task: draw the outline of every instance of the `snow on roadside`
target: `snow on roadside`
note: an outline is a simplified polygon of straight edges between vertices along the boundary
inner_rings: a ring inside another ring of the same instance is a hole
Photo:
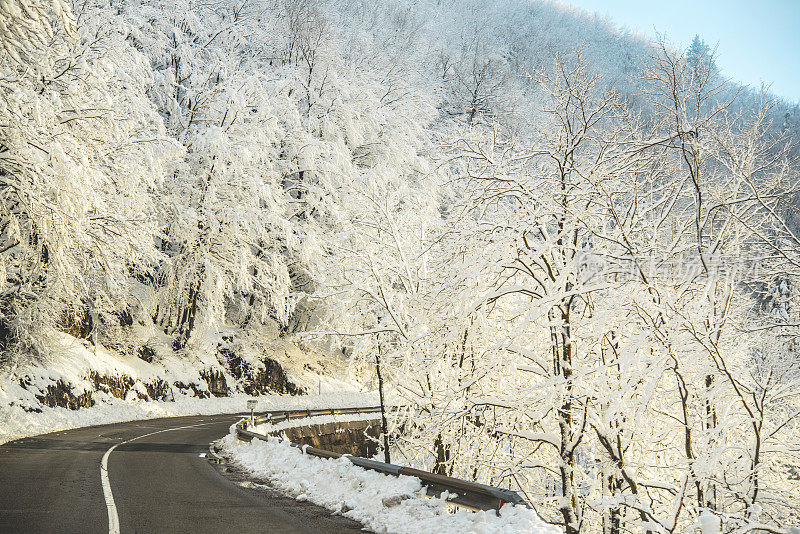
[[[298,449],[275,438],[270,438],[266,441],[254,440],[250,443],[240,442],[233,434],[221,439],[224,453],[256,477],[268,480],[272,486],[300,500],[307,500],[361,523],[370,530],[383,533],[455,532],[464,533],[506,533],[557,534],[561,530],[543,523],[533,511],[520,506],[505,505],[499,515],[494,512],[458,510],[455,514],[448,513],[446,500],[441,498],[426,498],[419,478],[404,476],[395,477],[357,467],[344,458],[324,459],[305,455]]]
[[[254,398],[259,401],[258,410],[337,408],[375,406],[378,402],[377,395],[357,392],[357,386],[331,377],[320,376],[312,383],[320,394],[296,396],[282,395],[265,395],[254,397],[239,393],[229,397],[212,397],[203,399],[195,396],[189,391],[183,393],[176,387],[170,387],[170,398],[166,400],[143,400],[136,394],[143,389],[143,383],[162,380],[173,385],[178,381],[205,387],[200,379],[199,370],[212,365],[216,359],[201,351],[192,358],[165,355],[152,363],[148,363],[133,355],[123,355],[99,346],[87,347],[83,342],[60,332],[52,338],[52,353],[45,367],[36,361],[0,372],[0,444],[23,437],[87,426],[173,416],[242,413],[246,411],[246,401]],[[58,407],[48,407],[36,398],[50,385],[55,385],[58,380],[69,384],[77,394],[87,391],[91,392],[94,406],[74,410]],[[112,377],[124,376],[136,381],[124,400],[109,393],[94,389],[89,377],[92,371]],[[23,376],[27,384],[20,383]]]
[[[208,415],[242,413],[247,412],[247,400],[258,399],[258,411],[328,408],[346,408],[372,406],[377,402],[375,395],[355,392],[327,393],[320,395],[263,395],[259,397],[239,396],[204,399],[177,394],[174,401],[121,400],[111,397],[91,407],[72,410],[42,406],[42,413],[27,413],[20,406],[9,404],[4,391],[0,389],[0,444],[16,439],[80,427],[184,415]]]
[[[373,394],[353,392],[325,393],[318,395],[291,396],[285,395],[272,395],[253,397],[243,395],[228,397],[201,399],[178,394],[173,401],[122,400],[110,397],[92,407],[73,410],[41,406],[42,413],[25,412],[18,404],[11,404],[6,390],[0,388],[0,444],[19,438],[86,426],[174,416],[195,415],[208,415],[246,412],[246,400],[258,399],[258,411],[292,409],[339,408],[373,406],[378,401]]]

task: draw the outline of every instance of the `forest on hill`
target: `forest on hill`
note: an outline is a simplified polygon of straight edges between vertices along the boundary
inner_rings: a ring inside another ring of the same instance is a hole
[[[377,372],[407,408],[391,419],[393,461],[519,491],[544,519],[573,532],[680,532],[713,524],[724,532],[782,532],[800,521],[800,369],[798,286],[800,279],[800,108],[768,93],[724,78],[700,36],[685,48],[620,31],[606,20],[551,1],[409,0],[0,0],[0,364],[11,376],[25,365],[49,366],[62,334],[151,362],[176,358],[200,369],[211,358],[226,374],[263,366],[267,340],[283,339],[324,348],[328,358],[346,362],[351,380],[371,383]]]

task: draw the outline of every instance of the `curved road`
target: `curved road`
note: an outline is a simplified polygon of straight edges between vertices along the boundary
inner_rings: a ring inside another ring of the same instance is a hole
[[[306,502],[300,502],[246,480],[244,476],[228,466],[213,464],[200,455],[208,452],[209,443],[225,435],[237,415],[168,418],[83,428],[22,439],[0,446],[0,533],[114,533],[114,518],[118,518],[119,533],[191,532],[196,533],[250,533],[361,532],[363,525]],[[103,481],[101,464],[105,454],[107,461],[107,480]]]

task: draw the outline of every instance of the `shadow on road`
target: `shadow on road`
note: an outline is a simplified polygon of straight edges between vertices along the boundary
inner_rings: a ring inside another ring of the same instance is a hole
[[[4,449],[49,450],[95,451],[105,451],[116,443],[112,441],[99,442],[95,441],[86,442],[52,439],[24,439],[0,446],[0,454]],[[139,441],[118,446],[116,453],[133,452],[154,452],[177,453],[198,453],[207,452],[207,446],[195,444],[162,443],[142,441]]]

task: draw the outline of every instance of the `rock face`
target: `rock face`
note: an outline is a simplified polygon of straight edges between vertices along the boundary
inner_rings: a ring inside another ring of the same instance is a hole
[[[298,387],[288,379],[282,367],[274,360],[264,357],[261,361],[264,367],[257,370],[249,383],[244,384],[244,391],[250,395],[257,395],[272,392],[285,394],[296,395],[306,393],[302,389]]]
[[[330,423],[310,425],[278,431],[274,435],[285,435],[287,439],[294,443],[311,446],[329,451],[361,457],[370,458],[377,453],[380,433],[380,423],[376,421],[361,421]]]
[[[232,350],[225,348],[219,348],[219,353],[227,362],[227,367],[241,389],[246,394],[254,396],[271,393],[296,395],[306,393],[303,389],[298,387],[288,379],[285,372],[278,362],[266,357],[259,360],[260,366],[255,367],[245,361]]]
[[[194,396],[198,398],[203,399],[210,397],[209,391],[201,390],[195,383],[186,383],[179,381],[175,381],[174,385],[180,392],[185,394],[191,390]]]
[[[137,352],[137,356],[142,360],[150,364],[155,358],[156,354],[154,349],[146,345],[144,345],[139,348]]]
[[[124,375],[107,375],[101,374],[95,371],[91,371],[89,377],[96,391],[104,391],[120,399],[125,399],[128,393],[134,385],[134,381],[131,377]]]
[[[77,313],[63,312],[57,323],[58,329],[78,339],[90,340],[94,323],[93,319],[88,307],[84,307]]]
[[[225,377],[222,372],[216,369],[208,369],[200,372],[200,376],[205,380],[208,386],[208,390],[216,397],[224,397],[229,396],[230,391]]]
[[[259,365],[254,366],[247,362],[230,350],[226,349],[219,349],[219,353],[227,363],[226,367],[235,381],[229,385],[226,375],[218,369],[209,369],[201,371],[200,376],[206,383],[211,394],[217,397],[228,396],[236,390],[255,396],[274,393],[296,395],[305,394],[304,390],[289,380],[284,370],[277,361],[265,357],[258,361]]]
[[[74,393],[71,386],[61,379],[53,384],[48,385],[43,395],[35,395],[40,403],[49,407],[62,407],[74,410],[81,408],[94,406],[95,402],[90,391],[84,391],[78,395]]]
[[[171,388],[167,382],[161,379],[157,379],[150,383],[145,383],[144,386],[150,399],[155,400],[165,401],[169,399],[173,399],[173,393]]]
[[[278,361],[267,357],[256,360],[246,361],[230,348],[218,347],[217,362],[207,363],[195,373],[184,373],[180,376],[170,376],[170,367],[162,365],[154,349],[145,345],[131,351],[138,359],[148,363],[158,360],[145,374],[146,378],[130,372],[111,370],[96,370],[83,354],[76,364],[84,367],[84,373],[78,374],[69,368],[71,377],[54,375],[49,372],[41,372],[35,367],[16,377],[19,385],[31,394],[23,409],[40,413],[43,407],[58,407],[76,410],[109,401],[111,397],[128,401],[171,401],[182,394],[199,398],[224,397],[240,393],[256,396],[277,393],[295,395],[305,394],[305,390],[291,381]],[[73,323],[76,328],[86,324],[84,320]],[[81,349],[70,348],[80,354]],[[65,321],[72,316],[66,316]]]

